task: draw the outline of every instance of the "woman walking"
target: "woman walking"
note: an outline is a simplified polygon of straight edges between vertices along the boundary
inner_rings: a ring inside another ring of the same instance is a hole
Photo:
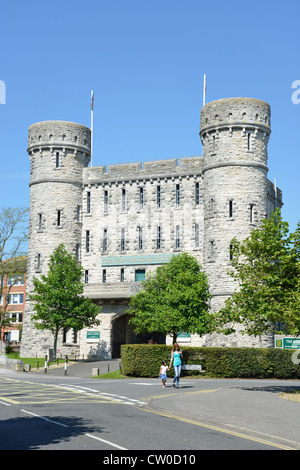
[[[178,344],[174,343],[171,354],[171,358],[169,367],[169,371],[170,369],[173,361],[175,376],[173,380],[173,387],[178,388],[179,388],[179,383],[181,368],[183,361],[182,351],[180,349]]]

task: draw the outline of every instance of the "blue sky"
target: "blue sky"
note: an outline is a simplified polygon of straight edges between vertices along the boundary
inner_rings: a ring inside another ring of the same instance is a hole
[[[45,2],[31,0],[25,1],[2,2],[0,9],[0,80],[5,83],[6,95],[5,104],[0,104],[0,198],[2,207],[29,206],[29,158],[26,151],[28,127],[35,122],[46,120],[67,120],[90,126],[90,91],[94,89],[94,166],[173,157],[203,155],[199,133],[200,110],[202,105],[203,75],[207,75],[207,102],[221,98],[240,96],[262,99],[270,103],[272,132],[269,145],[269,180],[276,178],[284,198],[283,217],[294,231],[299,220],[300,138],[300,104],[292,103],[292,83],[300,78],[299,62],[300,42],[300,1],[256,0],[249,2],[234,1],[168,0],[69,0]]]

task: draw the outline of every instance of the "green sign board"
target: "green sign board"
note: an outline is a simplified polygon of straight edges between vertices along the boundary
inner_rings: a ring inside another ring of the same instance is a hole
[[[100,331],[93,330],[89,330],[88,332],[87,330],[87,342],[99,342],[100,340]]]
[[[172,256],[173,255],[169,255],[158,254],[156,255],[143,255],[121,256],[109,256],[101,258],[101,266],[107,267],[112,266],[118,266],[141,265],[150,265],[161,264],[169,262]]]
[[[275,346],[276,348],[291,349],[300,349],[300,338],[290,337],[283,337],[285,336],[279,337],[277,336],[275,339]]]
[[[286,349],[300,349],[300,338],[283,338],[283,348]]]

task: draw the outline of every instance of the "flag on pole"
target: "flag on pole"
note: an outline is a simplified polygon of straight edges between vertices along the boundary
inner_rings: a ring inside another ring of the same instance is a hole
[[[203,105],[205,105],[206,95],[206,74],[204,74],[204,78],[203,93]]]
[[[93,104],[94,100],[94,94],[92,90],[91,93],[91,111],[93,111],[93,110],[94,102]]]
[[[94,93],[92,89],[91,94],[91,168],[93,165],[93,115],[94,97]]]

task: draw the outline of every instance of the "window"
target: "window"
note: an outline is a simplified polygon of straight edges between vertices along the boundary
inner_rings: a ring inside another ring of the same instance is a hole
[[[199,182],[196,182],[195,185],[195,205],[199,205],[200,203],[200,193]]]
[[[199,247],[200,245],[200,235],[199,224],[195,224],[195,247]]]
[[[233,216],[233,202],[231,199],[229,202],[229,218],[232,218]]]
[[[22,323],[23,316],[22,312],[14,312],[12,313],[6,313],[6,317],[8,318],[10,322],[15,323]]]
[[[11,304],[22,304],[24,300],[24,294],[22,293],[20,294],[9,294],[8,299],[8,303]]]
[[[102,274],[102,282],[105,283],[106,283],[107,276],[106,269],[103,269]]]
[[[125,251],[125,230],[123,227],[121,230],[121,251]]]
[[[210,260],[213,260],[214,256],[214,241],[210,241],[209,244],[209,252]]]
[[[176,225],[176,231],[175,229],[176,235],[176,242],[175,244],[176,248],[180,248],[180,229],[179,225]]]
[[[145,280],[145,270],[143,269],[137,269],[139,270],[135,270],[135,282],[141,282]]]
[[[77,221],[80,221],[81,219],[81,206],[78,205],[77,208],[77,214],[76,218],[77,216]]]
[[[126,192],[125,188],[122,188],[122,211],[125,211],[126,209]]]
[[[179,206],[180,204],[180,185],[178,184],[176,184],[176,206]]]
[[[24,285],[24,275],[19,275],[21,276],[15,275],[17,276],[9,277],[7,280],[7,286],[11,286],[12,285],[16,286],[20,285]]]
[[[230,244],[229,251],[229,258],[231,262],[233,260],[233,256],[232,249],[233,251],[233,246],[234,245]]]
[[[120,273],[120,282],[124,282],[125,279],[124,268],[121,268]]]
[[[37,270],[38,272],[41,268],[41,254],[39,254],[41,253],[37,254]]]
[[[142,227],[138,227],[138,249],[141,250],[143,249],[143,231]]]
[[[157,186],[156,192],[156,196],[157,208],[160,208],[161,206],[161,186],[159,186],[161,185]]]
[[[61,210],[57,210],[57,225],[58,227],[61,226]]]
[[[104,229],[103,232],[103,251],[106,252],[108,247],[107,236],[107,229]]]
[[[80,244],[76,244],[76,260],[79,261],[80,259]]]
[[[161,227],[159,226],[157,226],[157,233],[156,248],[159,249],[161,248]]]
[[[144,205],[144,189],[145,188],[141,187],[139,189],[139,205],[140,209],[143,209]]]
[[[89,253],[90,247],[90,231],[86,231],[86,239],[85,241],[86,253]]]
[[[42,215],[40,212],[38,215],[38,229],[41,230],[42,230]]]
[[[254,204],[250,204],[249,209],[249,219],[250,223],[253,223],[254,219]]]
[[[108,192],[106,189],[104,192],[104,213],[107,213],[108,211]]]
[[[60,163],[60,159],[59,152],[56,152],[56,168],[59,168]]]
[[[90,214],[91,210],[91,193],[89,192],[87,192],[87,214]]]
[[[84,275],[84,282],[87,284],[89,280],[89,271],[87,270],[85,270]]]
[[[251,133],[247,133],[247,149],[250,150],[251,150]]]

